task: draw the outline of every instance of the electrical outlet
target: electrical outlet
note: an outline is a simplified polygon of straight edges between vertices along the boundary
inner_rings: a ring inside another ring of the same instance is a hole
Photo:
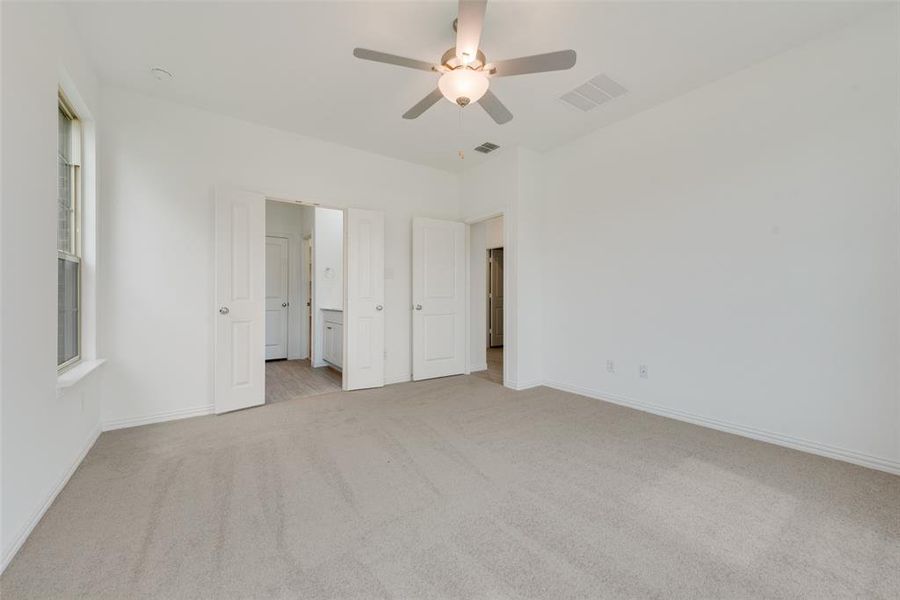
[[[613,360],[607,360],[606,363],[606,371],[609,373],[615,373],[615,365]]]
[[[648,377],[648,369],[647,365],[643,364],[639,365],[639,377],[645,379],[649,378]]]

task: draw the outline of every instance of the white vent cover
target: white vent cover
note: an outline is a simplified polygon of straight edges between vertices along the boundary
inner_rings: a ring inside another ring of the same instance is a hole
[[[560,97],[562,101],[582,111],[587,112],[603,104],[628,93],[626,88],[606,75],[600,74]]]
[[[485,154],[489,153],[499,148],[499,145],[489,142],[485,142],[473,150]]]

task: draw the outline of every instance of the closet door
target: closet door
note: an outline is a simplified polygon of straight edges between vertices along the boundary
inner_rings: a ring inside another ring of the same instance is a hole
[[[464,373],[466,360],[465,350],[466,336],[466,297],[465,270],[466,250],[465,246],[466,232],[464,223],[415,217],[413,221],[413,279],[412,286],[413,320],[413,379],[418,380]]]

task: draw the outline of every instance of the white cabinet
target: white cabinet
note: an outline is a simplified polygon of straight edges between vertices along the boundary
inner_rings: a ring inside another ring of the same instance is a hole
[[[323,359],[331,365],[339,369],[342,369],[343,337],[343,315],[342,311],[332,310],[323,310],[324,331],[323,342]]]

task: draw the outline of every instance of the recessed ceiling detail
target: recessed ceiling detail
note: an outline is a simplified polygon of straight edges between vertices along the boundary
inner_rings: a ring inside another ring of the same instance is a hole
[[[600,74],[560,97],[561,100],[578,109],[585,112],[589,111],[616,98],[623,96],[629,92],[626,88],[605,74]]]

